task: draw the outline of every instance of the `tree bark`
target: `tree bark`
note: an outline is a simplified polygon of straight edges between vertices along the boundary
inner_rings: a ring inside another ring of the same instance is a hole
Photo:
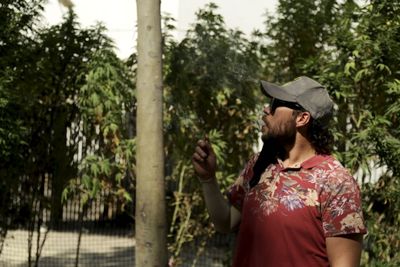
[[[137,81],[137,152],[136,159],[137,167],[136,202],[136,241],[135,266],[145,267],[150,266],[166,267],[167,263],[166,234],[166,212],[165,201],[164,168],[163,123],[162,98],[162,48],[161,29],[160,0],[137,0],[138,36],[138,58]]]
[[[62,198],[62,193],[68,181],[71,177],[71,171],[69,167],[72,161],[67,145],[67,119],[68,115],[66,109],[61,107],[62,108],[56,108],[54,112],[54,120],[51,122],[54,133],[52,137],[51,146],[53,149],[50,156],[51,160],[51,165],[50,167],[52,171],[51,180],[51,227],[57,226],[62,220],[63,211]]]

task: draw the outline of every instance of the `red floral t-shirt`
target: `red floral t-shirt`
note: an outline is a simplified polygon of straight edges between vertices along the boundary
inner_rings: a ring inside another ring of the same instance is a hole
[[[342,165],[330,155],[317,155],[304,162],[297,168],[284,168],[281,163],[271,164],[261,176],[259,183],[250,190],[249,183],[253,174],[252,169],[257,158],[257,154],[249,162],[237,180],[228,191],[228,197],[231,204],[241,211],[241,221],[237,241],[233,267],[297,266],[301,267],[324,266],[329,266],[326,248],[325,238],[335,236],[356,233],[367,233],[363,218],[360,200],[360,191],[356,181]]]

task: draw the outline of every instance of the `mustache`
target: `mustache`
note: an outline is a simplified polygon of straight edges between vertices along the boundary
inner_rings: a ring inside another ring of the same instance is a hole
[[[257,120],[256,119],[255,123],[258,128],[260,128],[264,126],[268,126],[268,125],[267,121],[262,118],[261,118]]]
[[[268,117],[264,114],[264,116],[263,114],[259,120],[261,124],[261,126],[266,125],[264,126],[269,126],[269,124],[266,118]]]

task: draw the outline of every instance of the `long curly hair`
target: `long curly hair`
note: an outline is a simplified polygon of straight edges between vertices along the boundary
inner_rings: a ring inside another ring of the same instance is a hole
[[[329,117],[323,117],[325,118],[317,119],[311,118],[308,127],[307,131],[308,139],[316,151],[317,154],[330,154],[332,151],[334,139],[329,127],[330,126],[329,122],[331,118]],[[307,110],[302,109],[300,110],[294,110],[292,115],[294,119],[297,116],[302,112]]]
[[[320,120],[316,119],[311,119],[311,121],[308,128],[308,136],[310,141],[317,153],[318,154],[330,154],[332,151],[334,139],[333,135],[330,130],[329,128],[329,124],[323,124]]]

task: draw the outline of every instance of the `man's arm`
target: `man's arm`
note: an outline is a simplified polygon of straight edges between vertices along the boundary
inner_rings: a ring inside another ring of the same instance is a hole
[[[216,167],[216,156],[208,139],[198,141],[195,151],[192,157],[192,163],[201,183],[206,205],[212,222],[213,222],[217,231],[225,233],[229,232],[235,228],[240,223],[240,212],[234,207],[229,204],[221,192],[215,177]]]
[[[331,267],[356,267],[360,266],[360,260],[361,256],[363,235],[358,233],[356,234],[349,234],[340,236],[330,237],[326,237],[326,244],[328,257]]]
[[[207,182],[203,182],[202,185],[203,193],[208,212],[210,216],[211,220],[214,224],[217,231],[224,233],[230,232],[237,227],[240,221],[241,215],[240,211],[233,206],[229,205],[229,204],[221,192],[217,183],[216,179],[211,180],[213,181]]]

